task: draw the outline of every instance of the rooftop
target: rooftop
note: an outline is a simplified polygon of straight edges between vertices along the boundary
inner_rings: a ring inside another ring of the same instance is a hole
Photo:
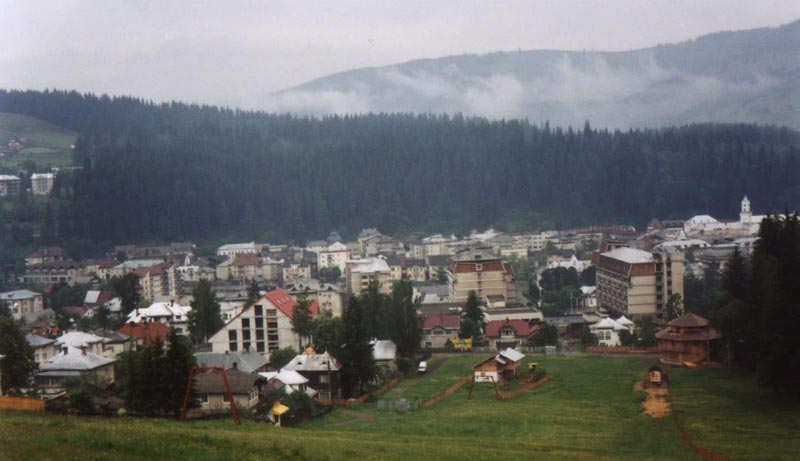
[[[652,263],[654,260],[652,253],[636,249],[626,247],[623,247],[601,254],[601,256],[618,260],[630,264],[635,264]]]

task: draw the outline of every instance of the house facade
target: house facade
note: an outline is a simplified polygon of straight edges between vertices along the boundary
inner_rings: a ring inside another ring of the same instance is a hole
[[[41,390],[45,397],[52,397],[65,391],[65,381],[77,377],[83,377],[98,380],[110,384],[114,382],[114,365],[116,359],[104,357],[89,352],[84,348],[67,347],[50,361],[41,365],[35,379],[37,387]]]
[[[712,327],[706,319],[693,313],[687,313],[668,323],[666,328],[658,332],[656,336],[659,342],[659,347],[662,352],[662,362],[679,365],[689,362],[696,364],[704,362],[714,362],[719,360],[719,342],[721,335]]]
[[[514,320],[506,319],[490,321],[486,324],[485,335],[491,345],[500,350],[507,348],[514,348],[518,346],[523,346],[539,332],[539,325],[531,325],[528,321],[522,320]]]
[[[292,329],[291,321],[296,300],[282,289],[276,289],[265,294],[251,305],[246,307],[237,315],[230,320],[217,332],[209,338],[209,342],[212,346],[212,352],[217,353],[247,351],[252,347],[258,353],[265,354],[276,349],[288,347],[298,348],[299,337]],[[319,316],[319,306],[318,302],[312,302],[310,307],[313,317]]]
[[[676,251],[654,253],[626,247],[622,247],[596,255],[597,261],[596,289],[597,301],[599,308],[611,309],[632,317],[654,316],[658,318],[663,318],[667,301],[671,295],[676,294],[683,296],[684,256],[682,252]]]
[[[510,265],[486,250],[480,249],[476,250],[466,250],[453,257],[449,261],[447,270],[449,279],[451,301],[455,303],[465,303],[470,291],[475,291],[479,298],[494,295],[502,296],[507,302],[516,299],[516,287],[513,281],[513,269]]]
[[[452,341],[458,338],[458,334],[460,327],[460,316],[455,314],[439,314],[425,318],[422,329],[421,347],[426,348],[445,348],[448,340]]]
[[[34,314],[44,310],[43,303],[43,295],[29,290],[16,290],[14,291],[0,293],[0,305],[4,305],[10,309],[13,319],[18,320],[22,319],[25,314]]]

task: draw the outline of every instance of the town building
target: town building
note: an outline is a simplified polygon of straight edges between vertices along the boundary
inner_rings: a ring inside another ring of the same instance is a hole
[[[137,346],[144,346],[154,344],[158,342],[166,344],[170,331],[170,327],[166,324],[155,321],[146,321],[142,322],[127,322],[118,332],[134,339]]]
[[[233,368],[225,371],[225,379],[219,370],[208,370],[195,374],[195,389],[200,402],[200,412],[212,412],[228,411],[231,404],[228,392],[229,388],[233,402],[237,407],[248,409],[258,403],[260,394],[259,387],[265,380],[256,374],[248,373]]]
[[[156,302],[145,308],[136,308],[128,314],[127,322],[139,323],[146,322],[158,322],[175,329],[178,334],[188,335],[188,319],[189,313],[192,309],[191,306],[181,305],[173,301],[167,301],[163,302]]]
[[[34,361],[40,366],[55,357],[59,351],[55,344],[55,340],[53,339],[31,334],[27,334],[25,338],[28,344],[30,345],[34,352]]]
[[[0,174],[0,197],[12,197],[19,196],[21,189],[21,180],[19,177],[10,175],[4,175]]]
[[[540,328],[538,324],[531,324],[524,320],[492,320],[487,323],[485,329],[485,335],[490,344],[500,350],[507,348],[514,348],[520,346],[526,346],[528,342],[538,333]]]
[[[739,221],[720,221],[708,215],[701,215],[695,216],[684,222],[684,230],[687,235],[707,235],[711,234],[732,235],[754,235],[758,233],[759,227],[762,220],[767,217],[764,215],[753,215],[752,213],[750,200],[745,196],[741,202],[740,207]]]
[[[49,263],[55,261],[62,261],[66,259],[64,250],[59,247],[45,247],[37,250],[28,255],[25,260],[26,267],[28,267],[37,264]]]
[[[357,296],[367,289],[370,282],[374,280],[378,282],[380,293],[389,294],[392,288],[392,284],[395,280],[391,269],[385,260],[377,257],[357,260],[348,260],[346,264],[345,274],[346,288],[349,293]]]
[[[341,398],[341,381],[340,374],[341,366],[338,361],[327,352],[328,351],[318,354],[311,349],[296,356],[286,365],[280,371],[293,371],[298,373],[307,379],[306,385],[318,392],[318,396],[322,399]]]
[[[240,351],[238,352],[214,353],[203,352],[194,354],[196,361],[199,366],[210,367],[221,367],[227,370],[235,369],[247,373],[257,373],[266,371],[268,363],[268,359],[263,355],[253,351]]]
[[[614,347],[621,345],[620,336],[621,332],[626,331],[633,333],[634,323],[623,316],[616,320],[609,317],[603,318],[598,322],[589,326],[590,331],[598,340],[598,344],[602,346]]]
[[[54,260],[49,262],[34,264],[27,266],[25,275],[22,277],[25,284],[32,285],[42,286],[47,288],[60,283],[66,283],[73,286],[75,279],[80,270],[80,265],[71,259],[65,260]]]
[[[425,318],[422,329],[422,333],[421,346],[425,348],[445,348],[448,340],[452,343],[453,340],[458,338],[460,326],[460,316],[456,314],[441,314],[429,316]]]
[[[28,290],[18,290],[0,293],[0,306],[5,306],[9,308],[13,319],[18,320],[22,319],[27,314],[35,314],[44,311],[43,298],[41,294]]]
[[[510,264],[503,261],[484,249],[475,249],[473,250],[465,250],[450,258],[448,266],[448,272],[451,302],[459,304],[466,302],[470,291],[475,291],[480,300],[492,295],[502,296],[504,303],[516,302],[516,287],[513,281],[513,270]]]
[[[668,323],[666,328],[656,334],[662,354],[662,362],[679,365],[688,363],[695,364],[719,361],[720,352],[719,345],[721,335],[712,327],[706,319],[693,313],[686,313]]]
[[[499,353],[475,365],[473,379],[475,383],[488,382],[492,382],[496,383],[501,380],[508,381],[519,375],[519,369],[521,362],[525,355],[511,348],[503,350]]]
[[[324,249],[318,252],[318,269],[328,269],[338,267],[342,274],[346,269],[347,262],[350,258],[350,252],[347,246],[340,242],[333,242]]]
[[[625,247],[621,247],[611,251],[596,254],[597,263],[596,284],[597,302],[600,309],[610,310],[633,317],[652,316],[663,318],[666,304],[670,296],[677,294],[683,296],[684,256],[682,252],[676,251],[654,253]]]
[[[92,353],[83,348],[66,347],[50,361],[41,365],[35,377],[36,384],[41,390],[45,398],[57,396],[66,390],[65,381],[77,378],[89,378],[109,384],[114,383],[114,364],[117,359],[104,357]]]
[[[217,256],[225,257],[229,258],[245,254],[260,254],[264,248],[268,246],[264,244],[258,244],[254,242],[248,242],[250,243],[232,244],[227,244],[219,247],[216,252]]]
[[[49,195],[53,188],[55,177],[55,173],[33,173],[31,176],[31,189],[33,194],[41,196]]]
[[[160,263],[155,265],[145,267],[141,267],[133,271],[138,278],[141,289],[142,299],[149,301],[157,301],[167,299],[175,299],[181,295],[180,279],[175,266],[169,263]]]
[[[252,348],[259,353],[265,354],[276,349],[288,347],[296,348],[299,343],[299,337],[292,329],[291,321],[296,300],[282,289],[276,289],[265,294],[252,304],[246,307],[236,316],[227,322],[220,330],[210,337],[208,341],[212,347],[212,352],[217,353],[248,351]],[[320,314],[318,302],[311,302],[310,309],[314,318]]]

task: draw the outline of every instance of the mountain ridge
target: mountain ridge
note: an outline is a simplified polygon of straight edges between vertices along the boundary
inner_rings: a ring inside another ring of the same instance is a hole
[[[358,68],[328,75],[270,95],[265,103],[268,109],[318,114],[364,112],[445,112],[501,118],[526,118],[566,126],[579,126],[588,119],[596,126],[619,128],[671,125],[698,122],[766,123],[800,128],[800,24],[799,20],[777,27],[717,32],[681,42],[627,51],[582,51],[548,50],[504,51],[417,59],[387,66]]]

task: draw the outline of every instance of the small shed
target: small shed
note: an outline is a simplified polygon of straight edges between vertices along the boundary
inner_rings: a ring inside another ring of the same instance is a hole
[[[649,383],[655,385],[660,386],[662,382],[663,378],[663,371],[660,366],[656,365],[652,365],[648,370],[648,379]]]
[[[474,366],[474,382],[496,382],[501,379],[506,380],[510,380],[519,375],[519,369],[521,362],[525,355],[511,348],[507,348],[496,355],[488,358]]]

